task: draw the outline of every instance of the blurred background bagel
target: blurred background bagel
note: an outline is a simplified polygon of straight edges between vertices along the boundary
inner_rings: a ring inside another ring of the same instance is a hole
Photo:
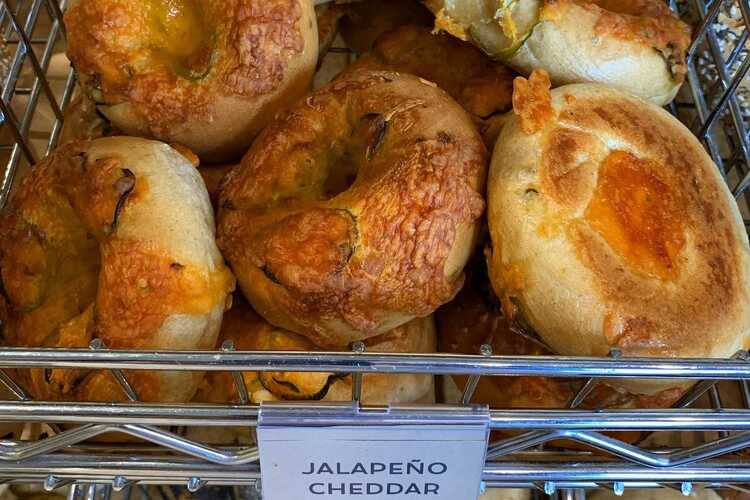
[[[410,75],[381,71],[361,71],[327,85],[281,115],[265,129],[239,164],[224,179],[219,198],[219,245],[237,275],[244,294],[259,314],[276,326],[301,334],[322,347],[338,347],[386,332],[417,317],[426,316],[453,297],[463,283],[463,268],[475,244],[482,208],[487,152],[470,117],[456,102],[432,83]]]
[[[435,83],[453,97],[473,118],[489,149],[493,147],[500,127],[493,126],[511,107],[512,81],[518,74],[503,64],[492,60],[479,49],[448,34],[434,34],[428,27],[407,24],[386,32],[377,38],[370,50],[364,53],[341,73],[340,78],[344,78],[352,72],[364,69],[393,71],[412,74]]]
[[[559,355],[606,356],[611,348],[619,348],[624,356],[727,358],[746,346],[750,324],[750,247],[739,209],[715,165],[692,133],[666,110],[611,88],[593,84],[568,85],[549,91],[549,78],[536,71],[529,80],[515,80],[514,115],[504,126],[494,151],[488,182],[488,220],[492,244],[486,249],[490,278],[508,316],[525,322]],[[617,379],[611,382],[634,392],[652,394],[673,385],[674,381]]]
[[[382,34],[404,25],[431,27],[434,23],[434,16],[424,5],[417,0],[362,0],[347,3],[341,6],[343,13],[339,28],[340,33],[345,44],[357,54],[361,54],[371,50],[375,42]]]
[[[686,52],[691,40],[690,28],[671,11],[666,2],[659,0],[523,0],[501,3],[491,0],[425,0],[425,4],[436,14],[436,27],[464,40],[472,41],[494,58],[505,62],[526,76],[536,69],[547,70],[555,86],[572,83],[597,82],[636,95],[659,105],[664,105],[673,99],[684,79],[686,72]]]
[[[252,402],[257,403],[272,400],[308,400],[349,401],[352,394],[352,377],[348,374],[301,372],[244,372],[243,376]],[[221,341],[231,340],[237,350],[260,351],[264,350],[313,352],[321,349],[304,337],[273,326],[260,317],[240,295],[236,292],[231,310],[226,313],[221,332]],[[432,402],[434,398],[433,375],[399,374],[364,374],[362,389],[362,403],[367,404],[378,404],[420,402]],[[433,316],[413,320],[391,331],[365,341],[366,352],[435,353],[437,343]],[[216,402],[239,401],[232,377],[226,372],[212,372],[207,375],[196,398],[200,402]],[[348,351],[349,346],[340,346],[337,350]]]
[[[0,256],[2,288],[7,296],[5,338],[11,346],[87,348],[93,338],[101,339],[108,348],[213,349],[229,294],[234,287],[234,279],[216,248],[213,214],[206,189],[195,167],[186,158],[164,143],[129,137],[113,137],[63,145],[28,172],[0,221]],[[76,399],[90,401],[127,399],[108,370],[35,369],[21,371],[22,385],[38,400]],[[200,372],[129,372],[128,379],[143,401],[189,401],[203,376]]]
[[[301,97],[309,89],[317,61],[318,46],[316,22],[312,0],[147,0],[135,2],[127,0],[73,0],[64,16],[68,35],[68,55],[84,90],[97,104],[98,110],[123,133],[185,144],[206,161],[220,161],[241,155],[256,135],[273,117],[278,110]]]

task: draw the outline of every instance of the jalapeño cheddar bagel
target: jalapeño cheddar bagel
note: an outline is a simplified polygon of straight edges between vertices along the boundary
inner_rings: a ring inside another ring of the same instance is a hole
[[[546,69],[555,85],[591,82],[606,84],[662,105],[672,100],[683,81],[686,73],[686,52],[691,40],[690,28],[668,9],[667,3],[660,0],[521,0],[501,3],[489,0],[425,0],[426,5],[436,14],[436,27],[462,39],[474,42],[491,56],[506,63],[527,75],[535,69]]]
[[[244,372],[243,376],[252,402],[258,403],[271,400],[309,400],[348,401],[352,395],[352,376],[347,374],[304,372]],[[221,332],[221,340],[231,340],[237,350],[309,351],[321,350],[304,337],[273,326],[260,317],[239,294],[235,294],[232,307],[226,314]],[[433,375],[395,374],[364,374],[362,384],[362,403],[367,404],[405,403],[427,400],[434,396]],[[367,352],[431,353],[436,351],[436,334],[432,315],[411,321],[391,331],[364,341]],[[232,377],[224,372],[215,372],[208,375],[201,392],[214,401],[227,402],[238,398]],[[348,350],[348,346],[342,346],[339,350]]]
[[[475,243],[479,217],[482,213],[486,151],[470,117],[448,95],[433,84],[413,76],[389,72],[361,71],[327,85],[284,113],[263,131],[241,162],[225,177],[219,200],[219,244],[239,279],[243,292],[258,313],[274,325],[304,335],[321,347],[338,347],[386,332],[415,318],[425,316],[453,297],[463,283],[463,267]]]
[[[341,77],[362,69],[380,69],[412,74],[433,82],[448,93],[470,114],[477,124],[488,147],[493,148],[498,129],[492,126],[501,115],[510,109],[513,78],[518,75],[504,64],[492,60],[480,50],[472,45],[445,34],[433,34],[429,28],[415,25],[405,25],[385,33],[378,38],[371,50],[361,56],[344,71]]]
[[[65,14],[69,57],[84,89],[98,105],[99,111],[124,133],[185,144],[205,160],[222,160],[241,155],[255,136],[280,108],[302,96],[310,86],[317,59],[318,46],[316,22],[312,0],[176,0],[73,0]]]
[[[697,139],[675,118],[661,108],[611,88],[592,84],[569,85],[549,91],[549,81],[543,73],[534,73],[529,80],[517,79],[513,99],[515,116],[505,124],[494,151],[488,186],[488,218],[492,243],[487,253],[491,280],[507,311],[532,327],[558,354],[606,356],[611,348],[619,348],[625,356],[727,358],[746,346],[750,323],[750,253],[746,231],[736,204],[718,170]],[[669,382],[619,380],[615,383],[637,391],[654,392]]]
[[[0,221],[0,265],[3,290],[7,297],[5,333],[9,346],[87,348],[94,337],[113,349],[213,349],[219,332],[221,320],[234,280],[215,245],[213,212],[203,183],[195,167],[181,155],[164,143],[127,137],[113,137],[73,143],[61,147],[29,171]],[[36,399],[121,400],[127,398],[108,370],[51,369],[22,370],[23,385]],[[203,374],[190,372],[134,371],[126,375],[142,401],[189,401]]]

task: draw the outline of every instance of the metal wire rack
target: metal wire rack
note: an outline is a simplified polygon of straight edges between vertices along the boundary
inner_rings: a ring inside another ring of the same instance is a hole
[[[95,341],[88,350],[0,348],[0,381],[17,400],[0,402],[0,422],[47,423],[47,433],[37,440],[0,440],[0,482],[42,483],[48,491],[69,486],[69,499],[84,495],[82,485],[100,485],[105,494],[147,484],[179,484],[194,492],[206,485],[259,485],[258,449],[253,446],[215,446],[185,437],[184,428],[245,428],[257,426],[266,408],[250,404],[241,371],[316,371],[354,374],[352,401],[341,403],[308,402],[293,405],[293,421],[303,417],[308,425],[392,425],[485,419],[492,430],[516,431],[514,436],[490,443],[482,478],[486,487],[519,487],[566,498],[582,498],[586,489],[609,488],[619,495],[628,488],[669,487],[687,494],[697,486],[750,492],[750,462],[741,451],[750,447],[750,358],[745,351],[728,360],[622,358],[615,352],[608,358],[523,357],[493,356],[488,348],[476,356],[346,353],[235,352],[229,344],[214,352],[113,351]],[[750,68],[746,47],[750,23],[750,0],[687,0],[692,3],[672,2],[672,7],[695,25],[687,82],[671,110],[687,124],[704,143],[741,206],[747,226],[750,222],[750,147],[742,84]],[[15,179],[56,144],[76,80],[71,70],[54,82],[47,76],[52,55],[64,42],[62,15],[66,0],[1,0],[0,32],[9,56],[0,94],[0,154],[6,166],[0,173],[0,209],[6,203]],[[242,404],[142,404],[125,376],[127,370],[232,371]],[[35,367],[111,370],[123,391],[123,403],[75,403],[32,401],[10,375],[9,369]],[[521,376],[584,377],[589,379],[567,408],[552,410],[506,410],[469,404],[480,376]],[[469,375],[469,380],[458,404],[364,407],[359,403],[363,373],[420,373]],[[700,381],[670,410],[577,410],[601,378],[685,378]],[[617,438],[616,431],[679,432],[687,436],[702,433],[693,446],[687,438],[677,449],[630,443]],[[740,408],[723,408],[718,382],[737,385],[741,401]],[[91,443],[93,437],[113,433],[139,438],[136,445]],[[561,451],[545,444],[563,438],[600,451]],[[33,130],[34,119],[46,112],[50,124],[45,134]],[[728,16],[736,20],[732,36],[723,33],[719,22]],[[98,491],[87,486],[87,499]]]

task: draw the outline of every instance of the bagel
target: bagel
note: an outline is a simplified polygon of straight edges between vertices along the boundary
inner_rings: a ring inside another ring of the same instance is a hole
[[[351,399],[352,391],[351,375],[328,373],[296,372],[242,372],[252,403],[274,400],[310,400],[343,401]],[[221,332],[221,340],[231,340],[237,350],[258,351],[268,350],[283,351],[315,351],[320,350],[305,337],[274,327],[258,315],[239,295],[235,294],[232,308],[226,313]],[[362,403],[379,405],[420,401],[432,397],[434,392],[433,376],[410,374],[363,374]],[[434,322],[432,316],[413,320],[385,334],[365,340],[366,352],[435,353],[437,343]],[[210,402],[239,401],[232,377],[226,372],[210,373],[202,392]],[[345,346],[338,350],[349,350]]]
[[[10,346],[86,348],[93,338],[100,338],[109,349],[211,349],[215,345],[229,292],[234,288],[234,279],[224,263],[215,243],[213,214],[204,184],[195,168],[181,155],[164,143],[129,137],[112,137],[63,145],[29,171],[0,220],[0,274],[8,305],[5,336]],[[38,400],[122,400],[125,396],[108,370],[56,369],[21,370],[22,384]],[[188,401],[201,380],[202,373],[134,371],[126,375],[143,401]]]
[[[521,356],[546,356],[554,354],[543,343],[534,341],[531,336],[525,336],[501,314],[499,301],[491,293],[484,266],[476,261],[471,267],[470,275],[465,286],[453,301],[441,307],[435,314],[439,341],[439,351],[456,354],[478,354],[482,344],[490,344],[494,355]],[[472,402],[489,405],[493,408],[542,408],[557,409],[566,408],[586,381],[579,378],[555,378],[535,376],[513,377],[481,377],[472,398]],[[591,409],[614,408],[664,408],[672,406],[685,392],[679,388],[668,388],[652,395],[631,394],[602,381],[582,402],[581,407]],[[467,376],[452,376],[459,389],[464,389],[467,380]]]
[[[364,0],[350,3],[344,6],[344,15],[341,20],[339,31],[346,45],[356,53],[361,54],[370,50],[377,39],[384,33],[403,25],[415,25],[430,27],[434,22],[434,17],[428,9],[417,0]]]
[[[220,161],[241,155],[253,139],[278,110],[304,95],[311,83],[317,60],[318,43],[314,8],[311,0],[148,0],[140,2],[125,0],[73,0],[65,14],[69,58],[85,91],[97,102],[99,111],[124,133],[185,144],[205,160]]]
[[[491,60],[477,48],[448,35],[432,34],[429,28],[415,25],[405,25],[387,32],[379,37],[371,50],[360,57],[344,71],[341,77],[362,69],[388,70],[415,75],[433,82],[452,96],[474,118],[488,146],[492,147],[499,131],[490,126],[492,119],[510,110],[513,78],[518,75],[505,65]],[[486,136],[485,130],[495,131]]]
[[[323,87],[276,119],[263,131],[241,162],[226,175],[219,195],[219,245],[237,275],[242,290],[256,311],[274,325],[306,336],[318,346],[335,348],[386,332],[414,318],[426,316],[453,297],[463,283],[463,268],[475,243],[479,219],[483,211],[486,150],[469,116],[444,92],[431,83],[407,74],[361,71]]]
[[[321,67],[323,60],[329,51],[338,33],[339,25],[341,19],[345,13],[343,6],[332,3],[324,3],[315,6],[316,19],[318,34],[318,60],[317,65],[318,69]]]
[[[62,145],[77,140],[90,140],[105,136],[118,135],[122,135],[98,112],[96,104],[90,97],[81,91],[80,86],[76,86],[74,95],[71,101],[64,111],[64,118],[58,143]]]
[[[436,14],[435,29],[442,29],[463,40],[472,41],[494,58],[503,61],[525,75],[536,69],[545,69],[556,86],[573,83],[602,83],[662,105],[673,100],[687,73],[686,55],[691,39],[690,27],[683,22],[661,0],[592,0],[523,0],[501,3],[491,0],[425,0],[426,5]]]
[[[235,163],[223,163],[219,164],[215,164],[199,165],[198,170],[204,182],[211,201],[213,206],[216,207],[218,202],[218,197],[219,187],[224,176],[234,167]]]
[[[513,99],[514,115],[502,130],[493,155],[488,184],[488,219],[492,246],[487,251],[490,279],[507,312],[533,328],[559,355],[606,356],[611,348],[619,348],[624,356],[728,358],[746,345],[750,322],[750,264],[748,239],[737,205],[713,162],[690,131],[666,111],[622,92],[596,84],[569,85],[549,91],[549,79],[542,73],[534,73],[529,80],[516,79]],[[676,382],[672,381],[618,379],[612,382],[633,392],[651,394]]]

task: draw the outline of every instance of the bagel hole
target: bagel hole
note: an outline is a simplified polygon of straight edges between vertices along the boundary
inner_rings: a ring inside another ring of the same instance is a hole
[[[385,139],[387,133],[388,123],[381,114],[369,113],[362,116],[354,125],[348,138],[334,148],[334,160],[329,163],[329,169],[323,185],[323,195],[326,199],[330,199],[348,190],[355,182],[361,168],[376,157]]]
[[[149,41],[153,55],[162,62],[170,66],[177,75],[188,80],[199,80],[207,75],[212,65],[216,42],[214,29],[207,21],[212,17],[204,10],[202,0],[150,0],[148,4],[149,22]]]
[[[325,199],[330,199],[348,190],[354,183],[357,177],[358,169],[352,162],[348,162],[340,161],[332,170],[329,174],[324,183],[324,195]]]

